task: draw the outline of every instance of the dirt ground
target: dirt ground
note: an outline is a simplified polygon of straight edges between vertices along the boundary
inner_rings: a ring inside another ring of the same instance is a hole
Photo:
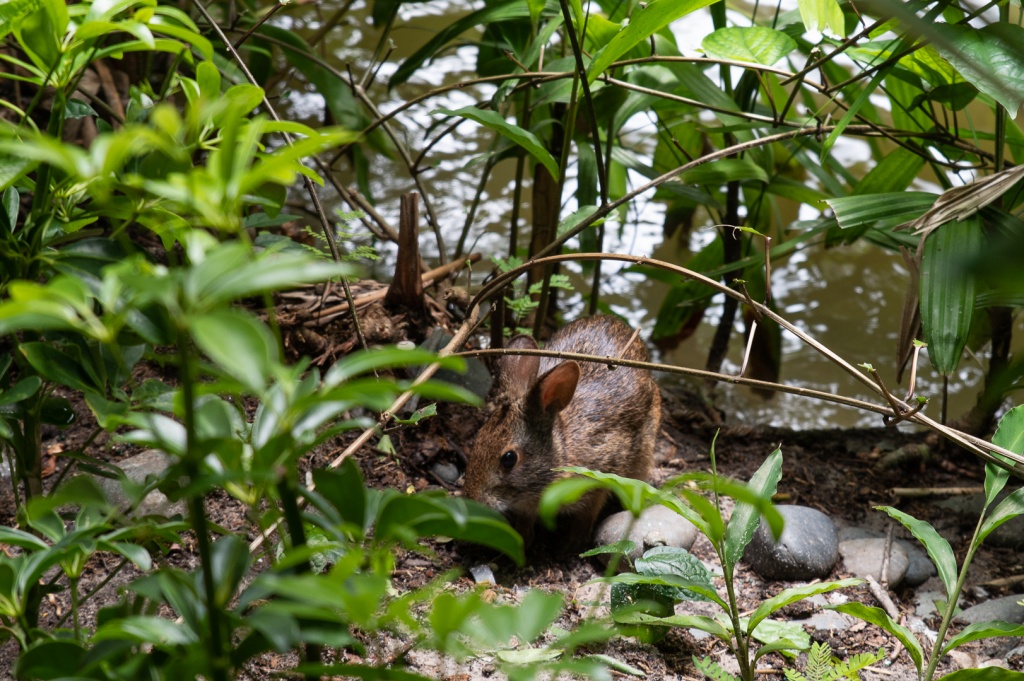
[[[934,450],[937,443],[927,433],[908,433],[893,429],[806,431],[724,425],[716,445],[719,472],[746,480],[778,445],[785,456],[778,502],[809,505],[849,524],[883,528],[887,519],[873,507],[891,503],[916,516],[936,522],[961,559],[972,528],[938,518],[929,499],[897,500],[891,494],[892,487],[962,487],[983,484],[983,465],[969,455],[946,451],[925,459],[892,454],[907,444],[928,442]],[[482,562],[491,563],[498,583],[491,588],[499,602],[515,603],[526,586],[564,593],[568,605],[558,625],[569,630],[588,615],[593,589],[585,584],[601,572],[593,561],[572,557],[551,558],[543,543],[526,568],[476,548],[446,542],[433,544],[433,557],[399,551],[393,586],[400,592],[420,586],[451,567],[464,570],[456,589],[474,588],[467,569]],[[441,460],[460,466],[484,415],[481,410],[442,403],[436,417],[391,433],[397,454],[391,456],[366,447],[356,455],[369,485],[378,488],[445,489],[458,495],[461,483],[447,484],[433,473],[433,465]],[[663,391],[665,419],[656,454],[655,484],[684,471],[710,470],[709,445],[717,427],[693,394]],[[724,648],[684,630],[675,630],[654,646],[626,638],[615,639],[600,651],[645,672],[649,679],[700,679],[690,658],[711,655],[721,662]],[[916,679],[916,673],[908,654],[878,628],[861,624],[842,631],[811,633],[816,640],[826,640],[839,658],[884,647],[890,658],[862,676],[871,679]],[[54,462],[57,471],[71,463],[58,452],[79,450],[114,463],[138,452],[101,433],[93,439],[95,424],[83,402],[74,400],[79,419],[66,430],[50,429],[44,434],[44,449],[57,453]],[[486,659],[461,665],[419,654],[404,655],[393,640],[368,644],[368,663],[405,663],[427,677],[465,680],[491,677],[495,667]],[[81,583],[82,592],[111,579],[83,608],[86,626],[98,608],[117,600],[120,587],[138,575],[131,566],[110,579],[116,560],[99,553],[90,563]],[[983,548],[976,558],[968,583],[970,587],[1024,575],[1021,553],[1005,549]],[[742,565],[737,576],[738,593],[746,611],[790,584],[764,581]],[[241,505],[223,493],[209,496],[207,504],[212,521],[234,531],[251,532]],[[270,655],[247,667],[245,678],[266,679],[295,662],[294,658]],[[155,560],[185,568],[196,566],[193,544],[182,545]],[[346,447],[347,437],[323,447],[303,466],[323,467]],[[795,664],[770,654],[759,661],[762,678],[782,678],[782,667]],[[41,624],[52,627],[68,607],[59,596],[44,604]],[[984,659],[1010,647],[1008,639],[995,639],[993,643],[975,643],[965,648]],[[17,651],[10,641],[0,649],[0,675],[9,674]],[[903,612],[911,606],[916,590],[902,587],[891,594]],[[10,526],[16,521],[9,490],[0,505],[0,521]],[[706,563],[717,563],[709,544],[701,537],[693,550]],[[878,605],[868,589],[848,591],[849,597],[869,605]],[[809,614],[808,608],[792,605],[782,615],[798,621]],[[988,598],[1019,592],[1018,588],[985,587]],[[967,588],[968,604],[982,592]],[[932,580],[918,589],[937,588]],[[941,671],[954,669],[948,659]],[[844,576],[838,567],[832,578]],[[926,621],[935,630],[938,621]]]

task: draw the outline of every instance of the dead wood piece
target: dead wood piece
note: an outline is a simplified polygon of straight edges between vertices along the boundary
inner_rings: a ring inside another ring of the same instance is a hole
[[[974,486],[972,487],[948,487],[944,488],[936,487],[912,488],[892,488],[891,492],[895,497],[904,498],[913,498],[933,496],[962,496],[984,493],[984,488],[980,486]]]
[[[383,303],[390,310],[401,309],[420,319],[425,318],[426,314],[424,299],[422,276],[420,268],[418,236],[418,196],[414,193],[407,193],[401,197],[401,206],[397,260],[393,281],[386,294]]]
[[[478,262],[481,258],[481,254],[474,253],[461,260],[452,262],[434,269],[422,275],[423,286],[426,287],[444,279],[454,272],[462,268],[468,264]],[[348,302],[343,302],[324,310],[314,318],[304,323],[305,327],[315,327],[320,326],[334,319],[348,310]],[[386,289],[382,288],[372,292],[356,296],[354,300],[356,307],[359,308],[384,299],[387,293]]]

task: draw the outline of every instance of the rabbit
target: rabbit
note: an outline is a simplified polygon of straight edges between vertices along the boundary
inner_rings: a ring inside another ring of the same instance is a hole
[[[530,546],[541,493],[549,483],[569,475],[554,468],[575,465],[646,481],[652,467],[654,446],[660,428],[661,400],[658,386],[649,370],[527,355],[505,355],[497,363],[497,390],[491,414],[478,434],[466,462],[464,494],[503,513]],[[627,325],[613,316],[597,315],[573,321],[555,334],[545,349],[641,361],[648,361],[648,350]],[[594,524],[609,494],[604,490],[594,490],[561,511],[569,522],[567,547],[578,548],[589,542]],[[530,336],[518,335],[507,346],[513,349],[537,349],[537,343]]]

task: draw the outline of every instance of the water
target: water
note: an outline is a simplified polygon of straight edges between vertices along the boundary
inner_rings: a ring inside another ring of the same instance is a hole
[[[894,386],[896,340],[908,275],[899,256],[866,243],[830,250],[812,245],[773,265],[773,292],[779,313],[853,364],[871,363],[895,392],[903,393]],[[456,1],[402,4],[392,37],[394,49],[369,94],[384,113],[430,88],[475,78],[475,49],[469,46],[451,48],[412,79],[389,93],[385,84],[398,65],[445,26],[472,9],[470,4]],[[450,256],[462,230],[467,212],[477,192],[482,163],[476,158],[487,151],[491,135],[468,120],[431,150],[424,175]],[[721,384],[715,397],[733,423],[758,423],[803,428],[881,425],[880,416],[781,393],[768,401],[745,388]],[[663,205],[643,195],[629,209],[626,224],[609,223],[604,250],[681,262],[715,236],[710,216],[698,216],[688,242],[666,241],[663,234]],[[485,185],[467,244],[486,255],[506,255],[514,180],[514,161],[499,163]],[[783,333],[782,382],[877,402],[860,384],[789,333]],[[649,333],[667,287],[636,274],[623,273],[624,263],[604,263],[600,297],[617,312]],[[436,108],[458,108],[489,98],[495,87],[482,84],[446,93],[406,110],[393,124],[414,157],[436,133]],[[333,64],[351,63],[358,78],[377,42],[377,31],[370,25],[365,5],[356,2],[342,26],[331,33],[325,46]],[[415,188],[402,161],[375,157],[370,185],[380,213],[397,226],[399,196]],[[715,298],[697,332],[677,348],[656,358],[666,364],[702,368],[721,308],[721,294]],[[983,379],[985,362],[966,356],[950,382],[950,415],[963,414],[973,403]],[[320,119],[323,103],[315,91],[293,91],[288,99],[293,117],[314,122]],[[863,141],[842,139],[832,153],[856,173],[867,173],[868,149]],[[922,358],[917,393],[933,397],[926,413],[938,419],[942,381]],[[711,23],[705,12],[680,22],[690,33],[679,37],[685,54],[693,54]],[[313,32],[319,22],[308,6],[292,5],[293,14],[274,20],[296,31]],[[643,115],[629,121],[627,142],[641,152],[650,151],[652,125]],[[742,361],[742,321],[736,326],[724,372],[735,374]],[[393,271],[392,246],[378,244],[385,259],[370,267],[370,275],[386,281]],[[562,301],[567,319],[585,313],[582,297],[578,292]],[[521,207],[520,244],[526,243],[531,211],[528,188]],[[437,244],[423,222],[422,250],[429,263],[436,262]],[[573,177],[569,175],[562,216],[575,210]],[[589,289],[589,278],[581,277],[578,266],[566,267],[578,291]],[[793,221],[814,217],[811,207],[784,207]],[[1016,320],[1014,353],[1024,351],[1024,322]],[[913,188],[936,191],[936,185],[922,179]],[[478,265],[473,278],[478,282],[488,269]],[[325,190],[324,199],[329,206],[341,207]],[[645,181],[631,173],[632,187]],[[681,379],[666,374],[661,380],[669,383]],[[355,184],[342,169],[342,182]]]

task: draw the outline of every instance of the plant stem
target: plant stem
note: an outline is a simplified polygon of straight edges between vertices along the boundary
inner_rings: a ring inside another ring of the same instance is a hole
[[[200,559],[209,632],[207,642],[210,658],[209,662],[211,675],[214,681],[228,681],[228,666],[222,639],[222,625],[213,574],[212,554],[202,493],[197,490],[190,495],[188,502],[190,521],[195,534]],[[184,409],[183,422],[186,433],[186,449],[184,459],[185,468],[190,484],[194,484],[200,477],[201,452],[198,450],[195,407],[195,380],[193,360],[188,334],[180,328],[177,334],[180,377]]]
[[[941,653],[946,634],[955,613],[957,603],[967,577],[968,570],[975,554],[981,543],[978,539],[979,532],[985,519],[984,509],[980,516],[958,576],[957,582],[949,596],[941,624],[939,628],[935,642],[929,655],[929,662],[921,681],[931,681],[937,666],[941,659]]]

